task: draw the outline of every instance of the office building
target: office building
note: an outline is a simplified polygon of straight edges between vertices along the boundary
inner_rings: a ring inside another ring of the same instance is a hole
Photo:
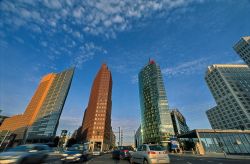
[[[169,109],[166,95],[162,76],[160,68],[153,60],[150,60],[148,64],[140,71],[139,76],[139,92],[141,112],[141,127],[142,139],[143,143],[158,143],[167,146],[169,141],[170,137],[174,135],[174,131]]]
[[[233,47],[237,54],[244,60],[246,64],[250,67],[250,36],[245,36],[247,37],[242,37]]]
[[[193,130],[188,132],[184,134],[179,135],[178,138],[183,141],[186,140],[192,140],[194,143],[195,147],[191,148],[197,152],[195,153],[200,154],[218,153],[222,154],[223,153],[231,155],[234,154],[239,155],[243,155],[250,154],[250,130],[235,130],[207,129],[195,129]]]
[[[0,131],[10,131],[14,134],[16,134],[15,140],[21,143],[27,133],[27,129],[29,131],[28,135],[31,131],[37,133],[37,138],[44,137],[43,134],[48,137],[53,137],[55,134],[61,112],[68,92],[73,74],[73,69],[69,69],[61,73],[55,74],[56,73],[51,73],[43,77],[36,91],[23,114],[16,115],[9,118],[5,119],[0,128]],[[36,127],[34,130],[34,125]]]
[[[44,101],[41,105],[40,109],[34,122],[28,129],[27,136],[26,135],[27,142],[46,142],[50,141],[55,137],[57,128],[59,123],[59,121],[64,105],[67,96],[70,88],[72,79],[74,72],[74,68],[72,68],[56,74],[52,74],[53,76],[53,80],[44,100]]]
[[[189,127],[187,126],[185,117],[184,117],[178,109],[173,109],[171,112],[171,116],[173,124],[175,135],[176,136],[180,134],[181,134],[185,133],[189,131]]]
[[[250,129],[250,68],[246,65],[239,65],[241,64],[236,65],[230,64],[218,64],[210,66],[209,65],[206,75],[205,79],[212,94],[217,104],[218,105],[208,110],[206,113],[210,123],[213,129]]]
[[[113,131],[112,129],[111,134],[111,140],[110,138],[111,142],[111,146],[109,147],[114,148],[116,147],[116,136],[114,132]]]
[[[111,115],[112,102],[111,98],[112,94],[112,78],[111,73],[105,63],[101,67],[94,80],[91,91],[88,105],[86,110],[85,110],[82,124],[81,129],[79,129],[77,137],[79,143],[79,139],[84,143],[89,143],[89,150],[90,152],[94,150],[97,151],[104,151],[109,150],[110,146],[112,145],[112,141]]]
[[[143,144],[142,139],[141,131],[141,127],[140,125],[135,134],[135,147],[137,148],[141,145]]]

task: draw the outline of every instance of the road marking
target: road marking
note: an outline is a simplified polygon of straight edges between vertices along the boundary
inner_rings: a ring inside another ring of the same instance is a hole
[[[206,161],[211,163],[213,161]]]
[[[187,164],[193,164],[191,162],[187,162]]]

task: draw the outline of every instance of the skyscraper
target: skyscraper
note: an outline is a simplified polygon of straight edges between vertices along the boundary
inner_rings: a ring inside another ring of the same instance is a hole
[[[185,117],[184,117],[178,109],[173,109],[171,112],[171,116],[173,124],[174,130],[176,136],[180,134],[183,134],[189,131],[189,127],[187,126]]]
[[[23,114],[13,116],[5,120],[1,126],[0,130],[7,130],[17,134],[17,140],[22,140],[28,128],[28,134],[27,132],[28,137],[35,137],[38,139],[45,138],[50,138],[54,136],[63,107],[71,82],[73,75],[74,69],[70,69],[58,74],[52,73],[44,76],[41,81],[36,91],[26,109]]]
[[[97,150],[101,151],[108,150],[112,143],[112,138],[111,117],[112,99],[111,101],[112,91],[112,78],[111,73],[105,63],[101,67],[94,80],[91,91],[89,101],[87,108],[84,113],[84,116],[81,129],[78,132],[77,138],[80,138],[81,142],[89,142],[89,151]]]
[[[151,59],[148,64],[140,71],[139,76],[139,93],[140,97],[141,117],[141,127],[142,139],[143,143],[158,143],[166,146],[169,139],[174,133],[173,126],[168,105],[167,99],[164,86],[162,75],[159,66]]]
[[[212,108],[206,112],[210,123],[213,129],[250,129],[250,70],[247,65],[243,65],[237,64],[239,65],[227,64],[217,64],[215,65],[209,66],[205,78],[209,88],[214,96],[217,106]]]
[[[250,68],[250,36],[245,36],[247,37],[243,37],[234,45],[233,49],[234,47],[234,49],[245,62]]]

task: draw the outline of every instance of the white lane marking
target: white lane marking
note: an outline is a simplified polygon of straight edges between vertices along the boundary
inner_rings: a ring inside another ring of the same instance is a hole
[[[191,162],[187,162],[187,164],[193,164]]]
[[[206,161],[210,163],[213,161]]]

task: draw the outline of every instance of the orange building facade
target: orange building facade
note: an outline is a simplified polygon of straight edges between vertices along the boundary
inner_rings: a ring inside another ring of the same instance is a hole
[[[66,72],[66,73],[70,74],[68,79],[63,81],[59,83],[65,83],[64,81],[67,81],[67,87],[64,92],[62,89],[58,89],[57,92],[64,93],[65,93],[64,97],[66,98],[67,93],[70,85],[73,74],[74,69],[70,69],[61,73],[55,74],[56,73],[51,73],[46,75],[42,78],[36,91],[23,114],[15,115],[9,118],[5,119],[1,126],[0,127],[0,132],[4,132],[8,131],[14,134],[16,134],[16,136],[15,140],[19,142],[19,143],[23,143],[23,141],[25,138],[29,130],[34,124],[40,116],[43,109],[45,108],[41,108],[48,102],[48,97],[52,96],[48,96],[52,89],[55,88],[56,79],[62,74]],[[60,103],[63,102],[63,104],[65,100],[61,100]],[[64,106],[62,105],[61,109]]]
[[[112,138],[111,117],[112,99],[111,101],[112,93],[112,78],[111,73],[108,69],[107,65],[103,64],[96,77],[93,84],[90,95],[88,106],[85,111],[83,120],[81,128],[78,131],[78,136],[80,136],[81,142],[89,142],[89,151],[104,151],[109,149],[112,143]]]
[[[26,109],[24,113],[23,114],[15,115],[9,118],[5,119],[1,126],[0,127],[0,131],[6,130],[4,131],[10,131],[17,134],[17,138],[20,139],[22,139],[24,134],[28,127],[29,126],[33,124],[38,113],[42,103],[43,103],[49,89],[52,83],[55,76],[54,74],[49,74],[45,76],[44,76],[40,82],[40,83],[36,91]]]

